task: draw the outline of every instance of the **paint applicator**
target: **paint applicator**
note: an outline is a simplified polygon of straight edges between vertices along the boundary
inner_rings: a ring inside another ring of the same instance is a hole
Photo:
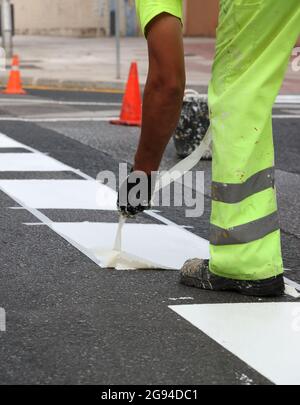
[[[104,264],[105,267],[125,270],[138,269],[170,269],[165,267],[130,254],[122,250],[122,231],[127,219],[126,216],[119,213],[119,222],[115,239],[114,245],[112,250],[108,250],[98,249],[93,252],[98,256],[101,256],[105,263]],[[210,146],[212,139],[211,129],[209,128],[199,147],[194,150],[189,156],[178,163],[167,172],[163,174],[157,179],[150,205],[153,204],[155,193],[182,177],[187,172],[196,166]]]

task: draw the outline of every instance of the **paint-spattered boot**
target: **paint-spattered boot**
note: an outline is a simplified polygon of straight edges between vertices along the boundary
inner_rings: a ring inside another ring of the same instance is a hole
[[[283,275],[274,276],[274,277],[262,280],[239,280],[221,277],[214,274],[209,270],[209,261],[200,259],[191,259],[186,261],[181,270],[180,275],[180,282],[185,285],[207,290],[222,291],[234,291],[244,295],[264,297],[271,296],[281,296],[284,292],[284,284]]]

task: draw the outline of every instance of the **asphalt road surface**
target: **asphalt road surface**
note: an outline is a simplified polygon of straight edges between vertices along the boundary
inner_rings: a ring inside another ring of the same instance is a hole
[[[279,299],[260,299],[243,297],[233,293],[216,293],[189,288],[178,284],[178,270],[146,270],[126,271],[106,269],[93,256],[91,248],[111,237],[118,220],[116,211],[105,207],[98,208],[93,195],[97,173],[106,170],[118,173],[119,162],[132,162],[139,135],[138,128],[111,126],[108,118],[118,116],[122,99],[122,94],[42,91],[33,91],[22,97],[0,95],[0,262],[0,306],[5,312],[0,325],[0,384],[249,384],[300,383],[299,358],[300,318],[300,302],[289,294]],[[276,177],[282,233],[282,246],[289,288],[300,285],[300,97],[279,100],[274,109],[274,124],[276,155]],[[202,161],[195,169],[205,172],[204,213],[200,218],[187,218],[182,207],[161,208],[152,215],[144,214],[131,222],[131,243],[139,245],[137,254],[148,253],[153,261],[173,259],[198,246],[206,252],[210,206],[210,162]],[[177,161],[172,141],[168,146],[161,169],[171,168]]]

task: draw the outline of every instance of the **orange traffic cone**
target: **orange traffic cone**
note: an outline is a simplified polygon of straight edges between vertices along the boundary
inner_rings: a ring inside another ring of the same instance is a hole
[[[16,54],[13,58],[12,62],[12,66],[8,82],[7,87],[2,93],[7,94],[17,94],[22,95],[26,94],[22,87],[21,78],[19,68],[19,58]]]
[[[120,116],[119,120],[114,120],[110,121],[111,124],[120,125],[141,126],[142,112],[142,103],[139,84],[137,63],[133,62],[131,65],[127,84],[124,97]]]

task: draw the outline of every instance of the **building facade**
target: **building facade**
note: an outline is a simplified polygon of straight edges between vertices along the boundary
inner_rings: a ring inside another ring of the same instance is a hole
[[[113,35],[115,31],[115,18],[116,0],[10,0],[14,6],[16,34],[29,35],[45,35],[68,36],[84,37],[107,36]],[[184,5],[185,23],[184,30],[186,35],[193,36],[201,35],[210,36],[214,35],[217,17],[218,0],[184,0]],[[135,4],[134,0],[121,0],[121,35],[132,36],[141,35],[135,11]]]
[[[115,0],[10,0],[14,6],[15,24],[15,30],[16,34],[25,35],[44,35],[67,36],[84,37],[107,36],[114,34],[115,20]],[[121,0],[121,35],[138,35],[139,31],[135,13],[134,0]]]

